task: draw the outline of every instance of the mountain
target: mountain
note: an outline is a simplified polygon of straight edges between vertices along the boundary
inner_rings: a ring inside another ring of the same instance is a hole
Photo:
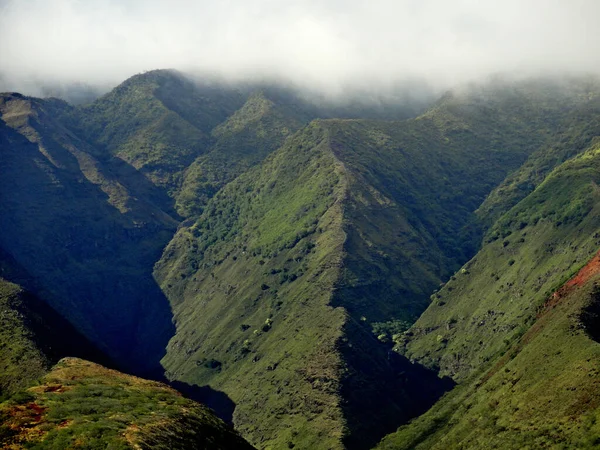
[[[151,267],[177,227],[177,221],[154,204],[154,199],[161,200],[162,194],[134,169],[120,161],[102,161],[94,156],[95,149],[57,121],[54,110],[65,105],[10,94],[0,97],[0,143],[2,188],[0,192],[0,247],[18,263],[37,283],[30,288],[119,364],[141,373],[155,370],[171,331],[170,312],[162,294],[151,277]]]
[[[489,230],[482,248],[434,297],[432,304],[398,342],[399,351],[413,360],[452,378],[460,384],[428,412],[383,441],[379,448],[515,448],[557,446],[568,448],[594,448],[600,436],[594,424],[598,413],[597,385],[598,381],[597,352],[598,251],[600,240],[597,182],[599,171],[597,98],[593,98],[576,112],[582,121],[576,128],[569,117],[566,129],[559,132],[557,142],[548,143],[548,152],[538,151],[487,200],[487,204],[505,205],[516,204],[501,216]],[[533,178],[530,194],[515,195],[514,180],[533,175],[546,176],[537,184]]]
[[[64,358],[40,380],[39,384],[16,395],[8,402],[0,405],[0,444],[6,448],[22,448],[31,447],[47,449],[81,447],[88,448],[151,449],[249,449],[253,448],[207,408],[184,398],[177,392],[163,384],[126,375],[90,362],[73,358]]]
[[[540,337],[530,348],[529,328],[542,321],[567,345],[556,313],[542,314],[546,299],[592,258],[600,244],[596,229],[597,82],[590,79],[510,81],[502,78],[449,91],[423,112],[413,104],[322,103],[284,85],[230,84],[162,70],[136,75],[88,105],[73,106],[59,99],[38,99],[14,93],[0,94],[0,248],[7,263],[1,292],[10,310],[25,311],[30,321],[11,311],[7,325],[18,332],[0,335],[8,343],[3,388],[13,398],[0,406],[8,416],[41,421],[36,433],[67,420],[66,431],[57,426],[44,437],[59,446],[78,436],[101,435],[117,446],[203,445],[192,433],[205,419],[213,424],[211,433],[222,429],[201,408],[156,382],[167,382],[214,408],[256,448],[370,448],[389,432],[381,446],[479,445],[499,430],[482,423],[474,442],[461,440],[467,423],[454,414],[479,401],[473,411],[483,412],[487,399],[501,397],[499,364],[511,355],[522,370],[529,368],[525,352],[551,345]],[[50,355],[28,324],[53,316],[43,333],[66,322],[65,333],[81,334],[99,356],[77,355],[69,349]],[[583,289],[559,291],[569,312],[594,321],[594,287],[587,280]],[[67,359],[50,369],[63,356],[79,356],[157,381],[143,381],[81,360]],[[3,435],[24,442],[23,423],[10,422]],[[92,409],[81,409],[81,396],[98,392]],[[54,396],[52,385],[64,385],[72,377],[66,396]],[[20,382],[15,374],[31,366],[31,376]],[[132,406],[120,421],[111,412]],[[147,414],[158,407],[163,421]],[[103,423],[88,429],[89,421]]]
[[[368,447],[379,437],[413,415],[448,387],[447,381],[429,377],[432,392],[427,395],[402,383],[398,367],[411,367],[404,360],[390,361],[389,348],[374,337],[386,340],[403,331],[428,305],[430,293],[471,255],[478,235],[475,211],[488,193],[550,136],[553,123],[562,117],[564,104],[543,104],[540,99],[549,99],[554,94],[541,90],[524,99],[511,84],[491,92],[484,103],[478,91],[449,95],[427,113],[412,120],[396,122],[353,120],[315,120],[291,137],[262,163],[229,183],[209,201],[197,221],[185,221],[155,267],[155,277],[172,304],[177,332],[170,342],[163,362],[168,377],[192,384],[207,384],[228,394],[235,403],[234,424],[255,445],[278,448],[290,444],[305,448]],[[289,432],[281,433],[282,421]]]

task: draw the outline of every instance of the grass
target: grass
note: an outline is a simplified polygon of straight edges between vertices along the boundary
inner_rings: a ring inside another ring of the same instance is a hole
[[[164,364],[170,377],[201,385],[208,383],[214,388],[225,391],[236,404],[234,420],[239,430],[253,442],[276,447],[293,445],[326,448],[339,446],[343,431],[343,422],[338,405],[337,386],[341,362],[334,349],[345,320],[343,312],[329,307],[330,290],[338,270],[339,248],[344,237],[333,224],[340,221],[340,210],[334,199],[341,194],[339,170],[332,155],[321,145],[302,147],[306,142],[323,141],[324,131],[317,123],[287,143],[287,149],[269,158],[264,167],[243,175],[216,195],[193,226],[182,230],[166,250],[163,259],[156,267],[157,279],[172,301],[180,332],[170,343]],[[221,363],[219,371],[208,367],[201,361],[215,359]]]
[[[0,309],[2,313],[0,320],[0,400],[26,387],[46,372],[51,364],[50,358],[41,350],[28,326],[27,319],[22,313],[23,307],[22,303],[24,293],[21,288],[0,278]]]
[[[318,113],[268,89],[253,94],[215,84],[197,86],[174,72],[155,71],[132,78],[91,105],[76,109],[55,101],[18,100],[7,127],[1,123],[0,146],[9,149],[3,171],[1,242],[36,277],[54,306],[121,362],[139,370],[156,364],[172,332],[168,299],[178,326],[162,361],[169,378],[221,390],[236,403],[234,424],[258,447],[365,448],[415,413],[388,353],[391,339],[403,344],[401,331],[430,304],[429,294],[444,280],[451,279],[433,298],[434,304],[406,335],[409,354],[430,367],[465,381],[478,366],[490,364],[526,331],[548,291],[586,261],[597,241],[591,235],[595,189],[589,182],[589,160],[562,167],[486,234],[487,245],[473,261],[451,277],[477,250],[483,232],[474,213],[489,192],[552,136],[557,126],[578,101],[555,85],[496,83],[447,95],[425,114],[407,121],[317,120],[303,126]],[[112,388],[98,388],[107,408],[115,406]],[[150,272],[181,218],[174,210],[186,218],[154,267],[155,284]],[[492,209],[505,213],[512,200]],[[575,254],[564,251],[567,239]]]
[[[469,382],[449,394],[427,413],[384,440],[378,448],[433,448],[588,448],[596,448],[600,438],[600,430],[597,425],[600,402],[598,394],[598,376],[600,368],[597,364],[600,348],[585,331],[580,321],[581,311],[589,301],[594,282],[599,279],[596,275],[584,285],[573,289],[539,317],[535,323],[510,350],[510,356],[503,358],[477,382]]]
[[[474,211],[490,190],[506,176],[508,169],[518,167],[546,137],[545,132],[532,133],[531,108],[521,112],[508,101],[492,110],[483,109],[472,97],[445,100],[432,111],[413,121],[386,123],[355,120],[318,120],[297,132],[262,163],[225,186],[206,203],[199,218],[182,226],[155,267],[155,276],[173,306],[177,332],[169,344],[163,363],[170,378],[223,390],[236,404],[235,425],[252,443],[266,449],[292,444],[312,448],[340,448],[345,442],[363,448],[407,417],[406,397],[387,359],[388,345],[377,340],[379,324],[412,322],[429,302],[429,293],[469,257],[478,233],[469,229],[475,220]],[[248,111],[260,116],[267,105],[260,103]],[[236,118],[226,127],[242,129]],[[360,399],[373,398],[371,405]]]
[[[219,189],[242,173],[260,162],[273,151],[280,147],[286,139],[308,121],[308,115],[299,111],[292,111],[288,106],[275,103],[262,92],[257,92],[249,96],[245,104],[225,121],[213,129],[212,136],[215,142],[207,153],[197,158],[186,170],[181,189],[177,196],[177,205],[179,213],[184,216],[196,216],[200,214],[208,201]]]
[[[7,446],[15,445],[38,449],[91,448],[213,448],[217,449],[252,448],[208,409],[182,397],[175,391],[162,384],[126,375],[89,362],[73,358],[67,358],[60,361],[36,386],[0,405],[0,414],[4,414],[3,430],[0,434],[0,444]]]
[[[598,279],[596,273],[575,285],[570,281],[567,288],[560,288],[589,261],[599,248],[597,192],[594,187],[600,172],[597,147],[593,144],[584,152],[560,165],[529,195],[499,219],[489,232],[489,239],[480,252],[434,296],[432,305],[406,334],[399,349],[408,356],[461,382],[429,411],[382,441],[380,448],[593,448],[598,442],[597,416],[598,344],[592,340],[582,324],[582,310],[589,302],[594,283]]]

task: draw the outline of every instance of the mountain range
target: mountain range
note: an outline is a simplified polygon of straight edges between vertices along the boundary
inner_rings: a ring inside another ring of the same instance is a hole
[[[407,97],[387,103],[318,101],[284,84],[229,84],[215,79],[199,79],[170,69],[138,74],[92,102],[75,106],[56,98],[34,98],[15,93],[0,94],[0,321],[0,443],[17,448],[308,448],[592,448],[598,444],[598,298],[600,231],[597,220],[600,176],[600,81],[593,77],[510,79],[501,77],[451,90],[436,99]]]

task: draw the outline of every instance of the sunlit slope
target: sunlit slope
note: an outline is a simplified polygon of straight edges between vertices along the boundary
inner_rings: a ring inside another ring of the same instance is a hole
[[[594,79],[587,82],[581,81],[571,86],[571,96],[564,99],[566,105],[572,105],[564,109],[568,112],[556,124],[556,128],[552,135],[551,139],[530,155],[526,162],[517,170],[500,183],[478,209],[478,215],[486,225],[490,226],[503,214],[533,191],[553,169],[568,159],[584,151],[600,133],[600,87]]]
[[[374,328],[390,335],[400,332],[428,306],[430,292],[473,253],[477,235],[474,212],[490,190],[547,138],[549,131],[537,128],[545,113],[561,115],[555,104],[538,106],[533,100],[522,103],[512,89],[504,89],[490,105],[480,103],[476,94],[448,97],[421,118],[400,122],[380,122],[353,120],[318,120],[299,131],[261,164],[235,179],[209,200],[198,220],[182,226],[155,268],[155,276],[173,306],[177,331],[162,362],[170,378],[201,385],[207,384],[226,393],[237,405],[233,421],[246,438],[261,448],[297,445],[307,448],[338,448],[341,444],[363,446],[415,413],[387,356],[388,347],[375,339]]]
[[[489,232],[488,244],[435,295],[433,303],[400,341],[400,351],[411,358],[454,378],[462,383],[428,412],[383,441],[382,448],[448,448],[475,448],[499,446],[503,448],[537,448],[551,444],[561,448],[592,448],[597,444],[598,432],[595,428],[598,378],[595,306],[582,313],[582,308],[597,302],[594,283],[597,279],[597,259],[586,265],[600,247],[599,208],[600,155],[597,144],[592,144],[584,153],[561,164],[533,192],[504,215]],[[563,285],[584,266],[583,272]]]
[[[277,97],[266,91],[256,91],[250,94],[245,104],[225,121],[214,128],[211,133],[213,142],[208,152],[200,156],[186,169],[181,189],[176,198],[179,213],[184,216],[196,215],[201,213],[207,202],[219,189],[242,173],[263,160],[273,151],[280,147],[287,138],[314,117],[314,111],[287,103],[290,99]]]
[[[206,407],[184,398],[177,392],[163,384],[126,375],[83,360],[72,358],[64,358],[38,384],[21,392],[5,403],[0,403],[0,444],[6,448],[29,448],[52,449],[81,447],[88,448],[143,449],[253,449],[250,445]]]

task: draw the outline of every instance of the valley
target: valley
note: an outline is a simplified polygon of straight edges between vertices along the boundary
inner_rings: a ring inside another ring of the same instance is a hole
[[[55,98],[41,99],[8,92],[0,95],[0,299],[1,303],[0,444],[65,447],[79,441],[126,448],[368,449],[373,448],[533,448],[558,444],[566,448],[593,448],[597,443],[597,273],[587,265],[599,251],[600,82],[591,78],[497,79],[449,90],[434,101],[378,105],[314,102],[289,87],[257,83],[237,85],[192,77],[173,70],[156,70],[134,76],[89,104],[74,106]],[[90,394],[98,401],[86,411],[79,403]],[[127,405],[125,417],[117,418],[118,405]],[[172,387],[216,411],[181,396]],[[158,407],[160,419],[149,413]]]

